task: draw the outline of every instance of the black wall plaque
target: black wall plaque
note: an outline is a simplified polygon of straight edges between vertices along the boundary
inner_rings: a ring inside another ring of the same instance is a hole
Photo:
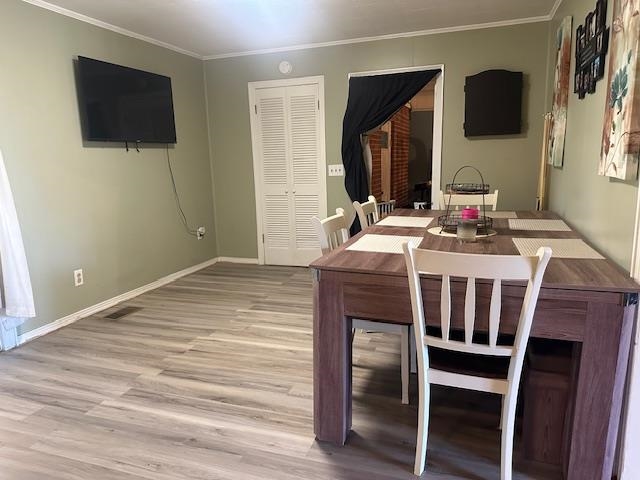
[[[464,131],[465,137],[493,135],[521,134],[521,113],[523,78],[523,73],[503,70],[488,70],[465,78],[465,110]]]
[[[598,0],[594,11],[586,16],[584,25],[580,25],[576,31],[576,63],[574,83],[574,93],[578,94],[579,98],[583,99],[587,93],[594,93],[596,89],[596,82],[604,76],[605,59],[608,50],[609,34],[609,29],[606,25],[607,0]]]

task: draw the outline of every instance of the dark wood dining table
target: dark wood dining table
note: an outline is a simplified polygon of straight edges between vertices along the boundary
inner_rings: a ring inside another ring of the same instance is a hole
[[[638,292],[640,288],[624,270],[608,259],[552,258],[545,273],[531,333],[532,337],[573,342],[571,399],[565,424],[564,459],[563,473],[567,480],[611,480]],[[404,258],[401,254],[348,250],[349,246],[366,234],[398,235],[423,237],[420,248],[457,252],[492,254],[519,254],[512,238],[583,238],[575,231],[551,231],[511,230],[507,218],[495,218],[492,225],[497,235],[480,239],[473,243],[460,243],[454,238],[431,234],[424,228],[372,225],[335,250],[310,263],[314,278],[314,428],[317,439],[340,445],[346,443],[352,425],[351,344],[351,318],[404,324],[412,324],[408,283]],[[501,333],[514,334],[525,287],[521,284],[504,282]],[[439,326],[439,280],[423,275],[422,286],[428,325]],[[478,284],[478,329],[487,329],[481,318],[488,318],[490,286]],[[391,215],[434,217],[431,227],[437,226],[437,217],[445,212],[438,211],[397,209]],[[516,216],[521,219],[561,219],[552,212],[517,211]],[[464,306],[459,304],[452,309],[452,326],[464,327]],[[452,295],[464,295],[465,284],[452,282]]]

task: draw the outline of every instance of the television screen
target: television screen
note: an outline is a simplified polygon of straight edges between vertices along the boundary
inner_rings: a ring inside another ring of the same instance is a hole
[[[78,94],[82,120],[83,138],[88,141],[167,143],[176,143],[176,136],[171,83],[171,79],[168,77],[84,57],[78,57],[77,77],[78,81]]]

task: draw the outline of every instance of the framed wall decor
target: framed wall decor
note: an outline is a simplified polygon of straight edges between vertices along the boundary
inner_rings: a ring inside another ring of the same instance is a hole
[[[556,59],[554,87],[551,122],[551,135],[549,140],[548,153],[548,163],[556,167],[562,167],[563,163],[565,136],[567,119],[567,111],[570,81],[572,17],[567,15],[562,21],[557,31],[556,40]]]
[[[607,0],[597,0],[595,10],[586,16],[584,25],[577,26],[576,35],[576,48],[575,52],[576,62],[574,85],[574,93],[578,93],[578,98],[583,99],[587,93],[594,93],[596,89],[596,82],[604,76],[605,59],[608,50],[609,34],[609,29],[606,24]]]
[[[640,154],[640,65],[638,57],[640,48],[640,0],[614,0],[611,45],[611,53],[609,63],[608,82],[599,167],[598,172],[601,175],[627,180],[635,179],[638,171],[638,158]]]

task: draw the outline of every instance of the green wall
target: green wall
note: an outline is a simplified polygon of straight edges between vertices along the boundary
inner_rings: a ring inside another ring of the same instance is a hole
[[[220,256],[257,257],[255,205],[247,82],[285,78],[278,71],[278,63],[285,58],[293,64],[292,77],[325,75],[326,149],[328,164],[341,162],[340,150],[342,122],[347,96],[347,74],[353,72],[411,66],[445,64],[442,181],[447,183],[459,166],[466,164],[477,166],[491,185],[500,189],[500,207],[506,209],[532,209],[535,205],[537,176],[540,154],[546,83],[548,26],[546,22],[530,24],[313,49],[212,60],[205,63],[212,150],[212,161]],[[468,140],[463,135],[464,101],[464,77],[496,67],[525,72],[524,115],[524,133],[517,136]],[[329,211],[350,205],[341,177],[327,177]]]
[[[562,169],[551,167],[549,186],[549,208],[562,216],[590,240],[593,244],[625,269],[630,270],[637,191],[637,181],[625,182],[597,175],[604,112],[607,95],[608,56],[605,77],[597,83],[596,94],[588,94],[583,100],[579,100],[577,94],[571,93],[569,97],[565,146],[564,165]],[[547,110],[551,109],[551,99],[555,61],[554,40],[560,21],[567,15],[573,16],[573,34],[571,58],[571,89],[573,85],[575,62],[575,30],[579,24],[583,24],[586,14],[595,8],[594,0],[564,0],[549,26],[549,67]],[[611,2],[609,2],[608,26],[611,24]]]
[[[24,332],[213,257],[216,253],[203,68],[202,61],[65,17],[17,0],[2,0],[0,8],[0,148],[3,152],[23,233],[38,315],[23,326]],[[145,148],[140,154],[118,147],[84,147],[81,136],[72,60],[78,54],[168,75],[172,78],[178,143],[171,151],[177,185],[190,224],[206,226],[208,233],[204,240],[198,241],[184,231],[176,211],[164,151],[160,148]],[[72,270],[84,268],[85,286],[74,288]]]
[[[17,0],[4,0],[0,6],[0,142],[13,188],[33,282],[38,317],[22,327],[24,332],[215,256],[257,257],[255,209],[247,82],[285,78],[276,68],[283,58],[293,63],[292,77],[323,75],[325,79],[326,139],[327,164],[340,163],[341,124],[347,97],[347,73],[420,65],[445,64],[442,183],[448,182],[459,165],[472,164],[481,169],[490,184],[501,190],[501,209],[529,209],[534,207],[544,111],[549,110],[554,59],[551,44],[561,17],[572,14],[575,26],[595,4],[592,0],[564,0],[553,21],[540,23],[207,61],[202,61],[59,15]],[[140,154],[117,147],[82,145],[72,61],[79,54],[168,75],[173,82],[178,144],[171,151],[178,188],[191,226],[206,225],[208,235],[200,242],[185,233],[175,209],[163,148],[145,148]],[[602,80],[596,93],[581,101],[571,94],[564,169],[553,169],[550,176],[550,207],[579,229],[597,246],[627,269],[630,261],[637,182],[620,182],[596,175],[605,94]],[[470,140],[463,137],[464,77],[494,67],[525,72],[524,134],[516,136]],[[329,211],[350,204],[341,177],[327,177]],[[84,268],[85,286],[73,288],[72,270]]]

